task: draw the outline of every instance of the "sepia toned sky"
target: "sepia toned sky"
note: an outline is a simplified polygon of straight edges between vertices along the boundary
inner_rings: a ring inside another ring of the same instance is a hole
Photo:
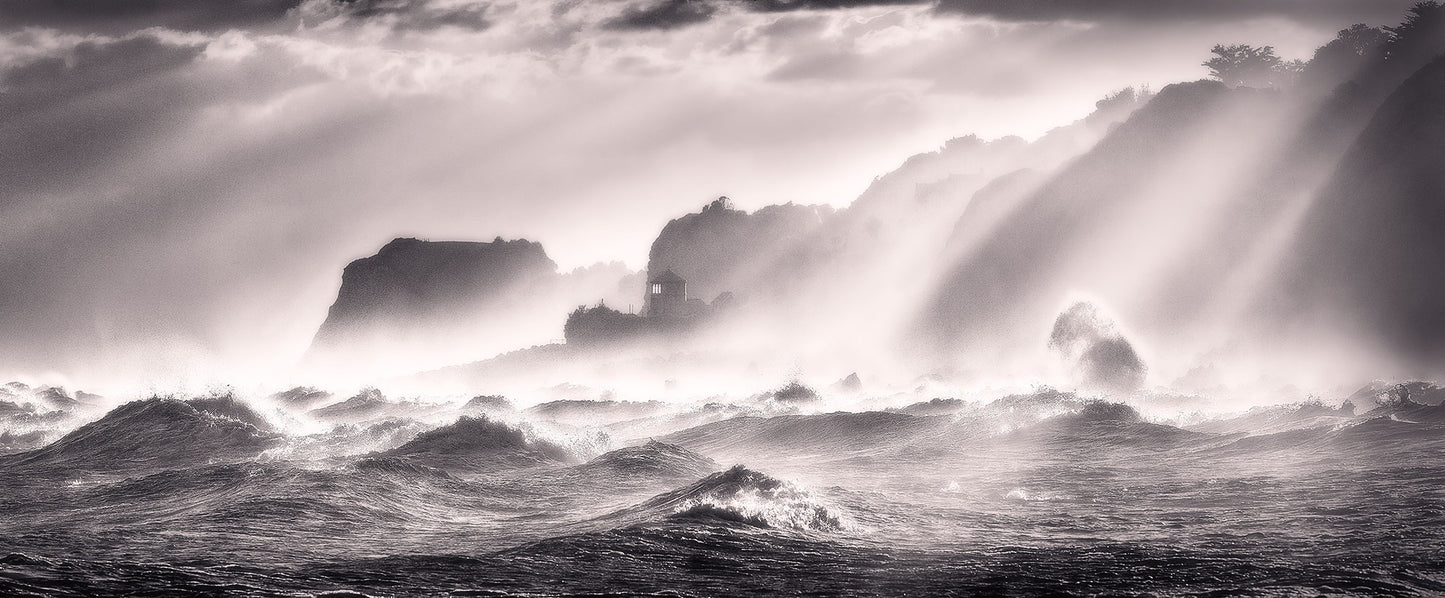
[[[724,193],[745,209],[789,201],[846,206],[873,178],[962,134],[1034,136],[1088,114],[1096,99],[1117,88],[1197,79],[1213,43],[1273,44],[1285,58],[1302,58],[1349,23],[1392,24],[1410,2],[1383,0],[942,0],[930,2],[848,0],[472,1],[460,0],[154,0],[143,2],[0,0],[0,376],[86,371],[97,377],[131,371],[172,373],[219,362],[241,373],[292,360],[304,350],[334,296],[342,267],[397,236],[448,239],[526,238],[540,241],[564,269],[615,259],[640,269],[652,238],[665,222]]]

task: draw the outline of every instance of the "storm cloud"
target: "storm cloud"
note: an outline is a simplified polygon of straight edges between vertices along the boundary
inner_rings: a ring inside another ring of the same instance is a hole
[[[153,27],[162,27],[181,30],[213,31],[241,27],[266,26],[281,20],[304,0],[154,0],[132,1],[86,0],[0,0],[0,30],[30,27],[44,27],[84,31],[121,32]]]
[[[605,27],[626,30],[673,29],[707,21],[717,12],[719,6],[706,0],[665,0],[652,5],[630,5],[618,16],[605,22]]]
[[[492,23],[486,18],[487,4],[475,2],[439,2],[432,0],[308,0],[297,11],[301,23],[318,23],[379,24],[400,32],[415,31],[427,31],[450,27],[476,31],[487,28]]]
[[[625,30],[666,30],[686,27],[708,21],[724,11],[732,10],[765,13],[784,13],[822,11],[834,11],[853,8],[930,5],[932,0],[663,0],[659,2],[632,4],[627,5],[618,16],[608,20],[605,24],[607,28]]]
[[[938,12],[993,18],[1011,21],[1050,21],[1071,20],[1091,22],[1104,21],[1232,21],[1246,19],[1271,18],[1328,23],[1367,20],[1378,22],[1394,20],[1412,1],[1338,0],[1026,0],[938,0],[937,7]]]

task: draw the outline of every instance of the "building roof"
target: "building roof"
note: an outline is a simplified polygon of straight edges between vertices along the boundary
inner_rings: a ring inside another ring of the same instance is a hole
[[[668,269],[656,275],[649,277],[648,284],[659,283],[685,283],[684,279],[669,269]]]

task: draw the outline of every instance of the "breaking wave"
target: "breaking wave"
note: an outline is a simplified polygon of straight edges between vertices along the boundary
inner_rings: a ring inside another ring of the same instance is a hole
[[[48,446],[12,457],[10,462],[25,465],[44,465],[99,469],[146,465],[173,466],[252,458],[281,441],[281,437],[265,419],[239,400],[228,395],[184,401],[170,398],[155,398],[123,404],[98,420],[80,427]]]
[[[678,521],[700,521],[741,524],[759,528],[776,528],[820,532],[834,532],[852,529],[856,527],[849,517],[817,500],[811,493],[795,484],[780,480],[737,464],[728,470],[712,474],[690,485],[655,497],[641,504],[638,511],[657,517]]]
[[[390,456],[408,458],[441,468],[464,466],[472,468],[519,467],[577,462],[578,457],[562,446],[539,437],[530,430],[511,426],[482,416],[474,417],[462,416],[454,423],[422,433],[410,441],[383,454]]]

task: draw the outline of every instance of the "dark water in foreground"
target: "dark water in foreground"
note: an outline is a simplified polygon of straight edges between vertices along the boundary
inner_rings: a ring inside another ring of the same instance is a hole
[[[1298,405],[1185,428],[1147,423],[1125,406],[1036,398],[933,417],[874,412],[727,419],[658,435],[656,441],[593,456],[515,425],[470,418],[417,436],[426,425],[360,452],[354,443],[412,425],[394,417],[305,436],[281,433],[240,402],[154,400],[125,406],[45,447],[0,458],[0,596],[217,595],[299,596],[350,591],[374,596],[598,594],[689,596],[744,595],[1445,595],[1445,407],[1405,406],[1357,416]]]

